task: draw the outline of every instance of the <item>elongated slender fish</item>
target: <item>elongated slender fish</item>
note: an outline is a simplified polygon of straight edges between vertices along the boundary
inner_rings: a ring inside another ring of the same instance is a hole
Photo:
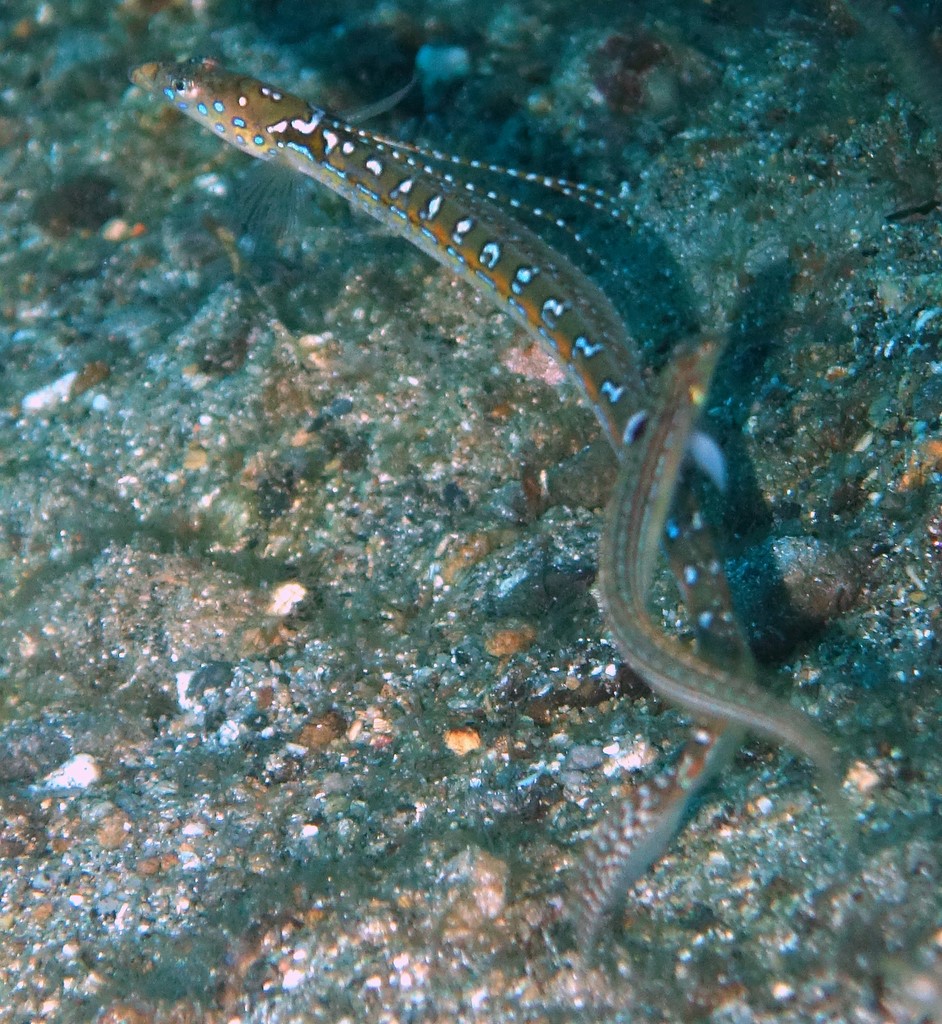
[[[656,692],[707,720],[661,783],[643,788],[603,820],[592,840],[573,903],[577,937],[588,953],[609,910],[631,882],[660,854],[678,826],[690,798],[731,755],[744,728],[792,745],[818,764],[830,794],[840,791],[827,741],[807,720],[754,686],[754,665],[733,613],[723,572],[690,490],[676,485],[685,457],[709,445],[691,443],[694,419],[703,402],[718,346],[710,341],[677,362],[653,415],[639,353],[606,295],[565,257],[486,198],[432,164],[452,159],[373,135],[273,86],[228,72],[211,59],[178,63],[147,63],[131,71],[132,82],[170,102],[224,140],[258,158],[277,161],[324,184],[420,248],[483,293],[549,349],[578,382],[622,465],[605,528],[600,563],[603,597],[612,630],[624,658]],[[708,659],[664,635],[652,620],[645,601],[661,538]],[[548,178],[546,185],[596,205],[604,205],[602,192]],[[696,460],[718,478],[716,456]]]
[[[582,950],[592,951],[603,921],[631,884],[648,867],[678,827],[687,804],[732,756],[746,729],[785,742],[806,755],[819,769],[822,786],[842,834],[851,839],[850,812],[843,795],[828,740],[802,715],[753,685],[757,667],[733,613],[728,587],[689,486],[677,488],[697,416],[705,400],[720,347],[709,338],[692,351],[681,353],[665,372],[660,404],[647,423],[645,433],[622,463],[610,502],[600,547],[600,589],[609,624],[626,662],[660,694],[711,724],[696,730],[675,764],[649,785],[641,785],[628,799],[609,808],[588,842],[576,891],[578,940]],[[708,647],[714,662],[707,663],[693,648],[670,642],[652,624],[646,605],[656,547],[662,537],[695,628],[698,646]]]
[[[623,343],[628,332],[607,297],[585,275],[533,233],[481,197],[460,188],[413,153],[344,122],[301,99],[251,78],[231,74],[209,59],[172,64],[147,63],[132,71],[132,82],[169,99],[178,109],[218,134],[224,140],[258,158],[277,161],[319,181],[406,238],[487,295],[553,352],[563,365],[572,370],[613,446],[620,447],[626,428],[636,420],[644,396],[639,362],[633,349]]]
[[[611,498],[600,551],[600,584],[610,624],[626,661],[645,679],[662,658],[672,656],[648,617],[644,603],[652,569],[652,552],[643,546],[653,533],[656,546],[667,517],[671,498],[697,414],[705,399],[720,346],[708,338],[697,349],[680,355],[665,371],[660,406],[652,415],[634,451],[622,462]],[[588,954],[594,949],[601,925],[632,884],[649,867],[679,827],[688,802],[730,758],[741,741],[741,731],[732,727],[720,732],[708,727],[696,730],[678,760],[651,783],[638,786],[627,799],[608,808],[587,842],[574,891],[576,933],[579,947]],[[708,588],[689,586],[688,614],[713,615],[715,601]],[[698,512],[690,505],[689,523],[698,523]],[[675,512],[680,516],[683,498],[677,495]],[[705,593],[708,607],[702,607],[700,593]],[[737,658],[745,644],[735,643]]]

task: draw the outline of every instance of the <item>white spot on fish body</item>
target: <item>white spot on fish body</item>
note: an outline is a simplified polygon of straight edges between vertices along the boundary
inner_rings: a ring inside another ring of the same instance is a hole
[[[599,388],[599,392],[607,398],[610,404],[614,405],[618,402],[625,392],[625,388],[616,384],[610,380],[604,380]]]
[[[499,244],[493,241],[488,241],[482,248],[479,255],[479,262],[489,269],[493,269],[499,261],[501,257],[501,250]]]
[[[439,195],[433,195],[429,200],[421,215],[424,219],[431,220],[435,218],[441,209],[442,203],[442,197]]]
[[[568,303],[564,302],[550,296],[543,304],[541,314],[544,321],[550,329],[555,328],[559,317],[568,309]]]
[[[522,293],[524,287],[530,284],[539,272],[539,268],[522,266],[518,268],[511,284],[511,288],[514,293],[518,295]]]
[[[453,232],[452,237],[455,242],[459,244],[463,241],[463,236],[471,230],[474,224],[473,219],[466,217],[456,223]]]
[[[584,358],[589,359],[596,355],[604,349],[603,343],[593,343],[584,335],[580,335],[575,340],[573,344],[573,349],[579,352]]]
[[[296,118],[291,121],[291,126],[300,133],[306,135],[311,134],[315,131],[323,116],[323,112],[317,111],[312,114],[311,120],[305,121],[300,118]]]

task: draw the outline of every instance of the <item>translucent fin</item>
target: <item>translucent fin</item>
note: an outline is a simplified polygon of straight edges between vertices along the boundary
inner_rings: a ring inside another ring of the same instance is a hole
[[[414,74],[407,84],[386,97],[360,108],[349,114],[343,115],[342,119],[352,124],[358,124],[392,110],[414,89],[417,83],[417,79]]]

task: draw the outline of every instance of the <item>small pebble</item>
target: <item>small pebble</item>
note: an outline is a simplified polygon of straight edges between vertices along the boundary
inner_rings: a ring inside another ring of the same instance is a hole
[[[267,610],[268,614],[283,617],[291,613],[295,607],[303,601],[307,595],[306,587],[297,582],[287,582],[280,585],[274,590]]]
[[[65,374],[53,382],[24,396],[21,403],[23,413],[33,413],[48,410],[68,400],[72,394],[72,386],[78,375],[74,370]]]
[[[78,754],[50,773],[43,779],[43,785],[49,789],[86,789],[95,784],[100,778],[101,772],[94,758],[86,754]]]
[[[304,724],[297,738],[297,742],[307,751],[321,750],[328,746],[332,741],[343,735],[347,727],[346,722],[342,715],[335,711],[330,711]]]
[[[459,756],[463,756],[478,749],[483,745],[479,732],[471,727],[460,727],[446,730],[443,739],[448,749]]]
[[[478,563],[508,539],[508,531],[493,530],[471,534],[451,550],[442,565],[441,576],[446,584],[452,584],[462,571]]]
[[[204,469],[208,462],[208,457],[206,451],[199,445],[194,444],[189,446],[183,460],[183,468],[189,471],[194,471]]]
[[[880,777],[872,768],[862,761],[856,761],[848,771],[847,780],[860,794],[866,794],[872,791],[880,782]]]
[[[794,990],[792,986],[782,981],[775,981],[772,986],[772,992],[773,998],[780,1002],[785,1002],[793,998],[794,994]]]
[[[72,384],[69,397],[75,397],[80,395],[106,380],[110,375],[110,367],[104,361],[92,361],[84,366],[75,378]]]
[[[577,771],[584,771],[596,768],[604,761],[605,755],[599,747],[586,744],[580,744],[571,749],[566,760],[566,768]]]
[[[497,630],[487,641],[485,646],[488,653],[496,657],[508,657],[527,649],[533,644],[536,638],[536,630],[528,625],[517,628],[509,628]]]

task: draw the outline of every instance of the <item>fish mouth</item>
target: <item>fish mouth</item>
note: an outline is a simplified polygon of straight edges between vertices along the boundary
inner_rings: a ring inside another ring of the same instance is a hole
[[[156,62],[148,62],[134,67],[129,70],[129,78],[132,83],[142,88],[149,89],[154,87],[159,70],[159,64]]]

